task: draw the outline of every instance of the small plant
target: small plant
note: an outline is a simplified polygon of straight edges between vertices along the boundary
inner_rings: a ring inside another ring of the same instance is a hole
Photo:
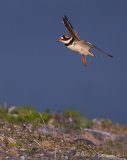
[[[72,109],[65,109],[63,113],[64,116],[66,117],[79,118],[81,116],[79,111]]]
[[[7,113],[6,109],[2,106],[0,106],[0,119],[6,119],[7,115]]]
[[[1,106],[0,109],[0,119],[2,119],[6,121],[16,123],[14,122],[19,122],[23,123],[21,122],[34,123],[47,123],[51,117],[52,116],[49,110],[47,110],[41,113],[37,112],[34,108],[25,106],[21,107],[13,108],[13,111],[9,112],[8,113],[8,109],[5,109],[5,108]]]
[[[52,116],[52,115],[48,109],[43,112],[41,114],[40,112],[40,116],[43,123],[47,123],[50,119]]]
[[[67,120],[68,118],[68,123],[65,123],[65,126],[68,127],[77,129],[84,128],[88,128],[92,125],[92,121],[82,116],[79,111],[74,110],[70,109],[66,109],[63,114],[63,115]]]
[[[33,108],[29,107],[18,107],[20,108],[16,108],[14,113],[12,114],[8,114],[7,119],[8,121],[17,122],[32,122],[37,121],[35,122],[39,121],[39,116],[35,110]]]
[[[110,119],[106,119],[102,121],[103,128],[104,127],[106,127],[107,128],[112,126],[113,124],[111,120]]]

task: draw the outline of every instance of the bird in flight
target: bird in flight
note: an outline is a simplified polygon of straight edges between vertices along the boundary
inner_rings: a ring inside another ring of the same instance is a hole
[[[63,17],[63,21],[65,28],[66,28],[68,33],[67,35],[64,35],[57,41],[63,43],[66,47],[73,51],[78,53],[81,54],[82,58],[82,61],[84,65],[87,65],[87,56],[97,57],[91,52],[91,50],[96,49],[107,56],[112,58],[114,57],[110,54],[99,48],[95,45],[85,40],[81,40],[78,35],[76,31],[74,29],[72,25],[68,19],[67,16],[65,16]]]

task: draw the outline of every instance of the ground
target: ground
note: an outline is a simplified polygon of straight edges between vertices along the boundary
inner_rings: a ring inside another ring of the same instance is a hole
[[[32,159],[41,160],[83,160],[88,159],[94,160],[98,159],[113,160],[127,159],[127,127],[124,125],[115,124],[111,122],[111,120],[98,119],[90,120],[80,115],[80,113],[76,111],[72,110],[66,110],[62,113],[52,113],[48,110],[42,113],[39,113],[34,110],[30,108],[23,108],[17,109],[15,106],[10,108],[1,108],[0,111],[0,160],[6,160],[4,159],[15,160],[27,160]]]

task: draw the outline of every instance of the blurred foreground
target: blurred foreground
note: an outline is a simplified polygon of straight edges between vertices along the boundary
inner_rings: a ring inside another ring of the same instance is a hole
[[[52,113],[48,110],[42,113],[38,112],[31,108],[27,107],[23,107],[19,108],[13,107],[7,108],[1,107],[0,110],[0,155],[1,159],[6,159],[21,160],[30,159],[47,160],[56,159],[63,160],[67,159],[70,160],[74,160],[81,159],[79,160],[87,159],[91,159],[95,160],[99,159],[112,160],[120,160],[127,159],[127,127],[117,124],[113,124],[110,120],[98,119],[90,120],[84,117],[77,111],[69,109],[66,110],[62,113]]]

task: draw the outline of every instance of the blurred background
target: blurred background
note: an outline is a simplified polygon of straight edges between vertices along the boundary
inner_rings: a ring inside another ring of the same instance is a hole
[[[36,107],[40,112],[48,108],[54,112],[59,112],[66,108],[73,108],[79,110],[84,115],[90,118],[110,118],[112,121],[127,124],[127,119],[127,55],[126,51],[127,41],[127,8],[126,10],[127,0],[105,0],[107,1],[98,0],[94,1],[90,0],[79,1],[67,0],[62,1],[58,0],[26,0],[5,0],[1,0],[0,3],[0,104],[10,106],[14,105],[18,106],[25,105]],[[70,51],[62,44],[58,43],[57,40],[60,36],[66,33],[62,20],[64,15],[67,15],[81,39],[85,39],[103,49],[110,52],[114,56],[113,60],[109,58],[97,51],[94,51],[97,57],[96,59],[91,57],[88,58],[88,66],[84,67],[81,60],[81,56]]]

